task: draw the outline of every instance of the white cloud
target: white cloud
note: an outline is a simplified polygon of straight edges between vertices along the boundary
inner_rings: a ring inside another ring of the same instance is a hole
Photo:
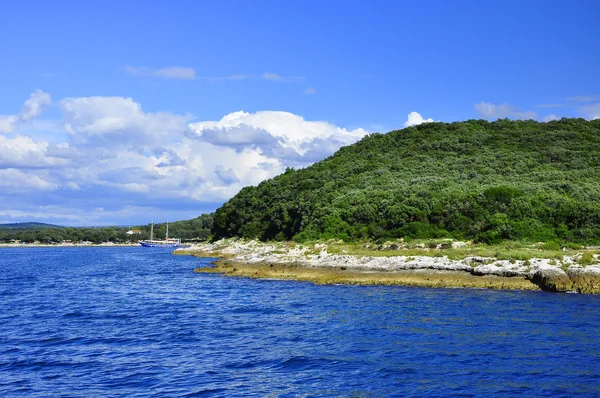
[[[171,66],[163,68],[152,68],[141,66],[142,67],[126,66],[123,69],[131,75],[136,76],[141,76],[148,77],[146,76],[159,77],[168,79],[191,80],[196,79],[196,73],[193,68],[176,66]]]
[[[16,116],[10,115],[11,116],[4,115],[0,115],[0,133],[5,133],[14,131],[15,125],[18,119]]]
[[[580,103],[593,102],[600,101],[600,95],[579,95],[572,97],[567,97],[566,100],[571,104],[541,104],[536,106],[539,108],[559,108],[572,107],[577,105],[573,103]]]
[[[487,119],[510,118],[526,120],[531,119],[537,119],[538,115],[535,111],[523,111],[519,108],[505,103],[498,105],[483,101],[475,104],[475,110],[479,113],[480,117]]]
[[[236,74],[232,75],[225,77],[226,80],[243,80],[248,78],[248,76],[243,74]]]
[[[266,73],[268,72],[264,73],[263,72],[262,78],[266,80],[279,81],[283,80],[282,79],[282,77],[280,75],[272,73]]]
[[[308,95],[312,95],[317,93],[316,89],[312,87],[307,87],[303,92],[303,94]]]
[[[322,152],[328,154],[342,146],[354,143],[368,132],[362,129],[347,130],[322,121],[307,121],[300,116],[288,112],[274,111],[262,111],[250,114],[239,110],[225,116],[219,121],[211,121],[191,123],[190,127],[196,133],[191,137],[219,146],[227,146],[239,151],[245,148],[252,148],[256,149],[265,156],[286,161],[291,164],[311,162],[315,160],[311,156],[309,160],[303,157],[311,154],[316,148],[311,144],[318,140],[328,140],[332,145]]]
[[[564,104],[553,103],[549,103],[547,104],[541,104],[537,105],[537,107],[544,108],[559,108],[567,106]]]
[[[3,220],[3,223],[9,223],[22,221],[39,220],[47,220],[56,219],[80,222],[90,222],[89,213],[76,215],[58,206],[40,206],[35,210],[30,210],[26,211],[22,210],[4,209],[0,209],[0,216],[9,217],[11,220]]]
[[[200,80],[213,82],[229,80],[233,81],[251,79],[258,79],[286,83],[302,81],[306,78],[302,76],[283,76],[276,73],[266,72],[260,75],[244,74],[235,74],[224,76],[197,76],[195,69],[189,67],[171,66],[163,68],[154,68],[142,66],[126,66],[122,69],[131,76],[144,77],[158,77],[168,79],[191,80]]]
[[[408,127],[418,125],[424,123],[430,123],[435,121],[431,118],[425,119],[417,112],[412,112],[408,114],[407,120],[404,124],[404,127]]]
[[[155,71],[155,75],[161,77],[169,79],[195,80],[196,74],[194,68],[176,67],[167,67],[165,68],[159,69]]]
[[[233,75],[223,76],[197,76],[196,79],[198,80],[202,80],[210,82],[227,81],[238,81],[256,78],[255,76],[244,74],[231,74]]]
[[[581,95],[583,96],[578,96],[568,97],[567,99],[568,101],[577,102],[592,102],[600,100],[600,96],[598,95]]]
[[[264,72],[261,76],[262,79],[267,80],[278,82],[291,82],[300,81],[306,79],[302,76],[282,76],[278,74],[274,73]]]
[[[121,225],[129,221],[129,219],[137,214],[144,214],[148,213],[153,209],[142,206],[126,206],[120,209],[110,211],[110,216],[113,218],[106,221],[101,219],[109,213],[102,207],[79,209],[68,209],[61,204],[57,205],[41,205],[26,206],[22,209],[0,208],[0,217],[6,217],[1,223],[7,223],[28,221],[35,220],[43,220],[61,225],[78,225],[89,226],[96,221],[104,221],[103,224],[108,225]]]
[[[0,188],[5,194],[9,192],[12,193],[26,193],[38,191],[51,191],[58,188],[58,184],[51,181],[47,181],[44,177],[36,174],[32,171],[25,172],[12,168],[0,169]]]
[[[25,168],[23,169],[62,166],[69,164],[69,159],[53,156],[48,152],[49,144],[44,141],[37,142],[28,136],[18,135],[12,138],[8,138],[0,134],[0,167],[5,168]],[[64,143],[62,147],[56,146],[55,155],[64,149]]]
[[[25,101],[19,114],[17,115],[0,115],[0,133],[14,132],[19,122],[28,122],[38,117],[52,102],[50,95],[38,89],[34,92],[30,94],[30,98]]]
[[[585,115],[586,119],[590,120],[599,119],[600,119],[600,103],[593,103],[595,104],[590,104],[579,107],[577,109],[579,112]]]
[[[30,97],[24,104],[21,111],[18,116],[21,121],[29,121],[40,116],[43,111],[52,104],[51,96],[38,89],[34,92],[30,94]]]
[[[542,120],[543,122],[547,122],[556,120],[560,120],[561,118],[554,114],[552,114],[545,116]]]
[[[143,111],[141,105],[130,98],[118,97],[94,97],[67,98],[60,101],[60,108],[63,113],[66,130],[73,135],[77,144],[92,140],[95,145],[99,139],[105,142],[106,146],[118,146],[134,144],[139,147],[152,146],[164,139],[175,136],[181,136],[187,128],[186,123],[193,117],[189,115],[178,115],[167,112],[147,113]]]

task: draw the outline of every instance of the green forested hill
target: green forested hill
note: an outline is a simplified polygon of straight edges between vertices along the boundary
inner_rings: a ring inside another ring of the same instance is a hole
[[[213,229],[215,237],[241,236],[266,240],[336,238],[350,240],[368,238],[373,239],[399,237],[428,238],[444,236],[493,243],[502,240],[600,242],[600,120],[566,119],[544,123],[503,119],[493,122],[479,120],[451,123],[429,123],[384,134],[373,134],[350,146],[340,149],[336,154],[305,169],[290,170],[255,187],[247,187],[216,211]]]

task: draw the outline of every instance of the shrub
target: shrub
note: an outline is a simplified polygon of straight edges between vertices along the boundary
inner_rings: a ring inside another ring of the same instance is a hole
[[[558,242],[554,241],[550,241],[552,242],[547,242],[545,243],[540,247],[542,250],[555,251],[561,250],[561,246]]]
[[[579,257],[578,262],[579,264],[584,266],[594,264],[597,262],[595,258],[591,252],[585,252]]]

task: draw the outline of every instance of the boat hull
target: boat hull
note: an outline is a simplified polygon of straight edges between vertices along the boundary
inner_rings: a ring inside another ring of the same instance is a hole
[[[180,247],[180,244],[174,243],[165,243],[143,242],[139,242],[142,247],[159,248],[175,248]]]

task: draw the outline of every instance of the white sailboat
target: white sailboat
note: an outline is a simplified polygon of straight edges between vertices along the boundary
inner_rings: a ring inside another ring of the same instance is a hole
[[[152,221],[150,239],[148,240],[139,241],[142,247],[176,248],[181,246],[181,239],[169,238],[168,233],[168,222],[167,220],[166,233],[165,240],[154,240],[153,231],[154,224]]]

